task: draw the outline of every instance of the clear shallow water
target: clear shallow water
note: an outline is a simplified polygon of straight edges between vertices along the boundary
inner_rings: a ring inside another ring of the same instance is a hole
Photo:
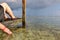
[[[31,16],[31,17],[29,16],[27,18],[26,22],[27,22],[27,25],[25,29],[17,28],[16,29],[15,28],[8,28],[11,29],[12,32],[14,33],[10,36],[6,34],[0,30],[0,37],[1,39],[0,40],[57,40],[60,39],[59,37],[60,37],[60,29],[56,28],[57,26],[55,26],[55,24],[53,23],[56,22],[56,20],[54,22],[52,22],[53,20],[49,20],[49,19],[53,19],[51,17],[36,17],[35,15],[34,17]],[[18,23],[18,22],[15,21],[14,25],[16,23]],[[53,18],[54,19],[54,18]],[[19,23],[20,23],[20,22]]]
[[[20,40],[21,39],[21,40],[35,40],[38,39],[38,40],[59,40],[60,39],[60,14],[59,13],[60,8],[58,6],[55,7],[53,6],[53,7],[48,7],[48,8],[45,8],[41,10],[41,9],[38,9],[36,10],[36,9],[29,9],[29,8],[27,8],[27,13],[26,13],[26,22],[27,22],[28,27],[26,27],[26,30],[24,31],[24,29],[17,29],[17,30],[15,30],[14,29],[12,30],[13,31],[13,35],[11,37],[10,36],[9,37],[7,35],[3,33],[3,34],[1,33],[1,36],[3,36],[1,37],[3,39],[3,38],[7,38],[7,40],[11,39],[10,40],[15,40],[16,39],[16,40]],[[21,12],[21,9],[16,9],[16,10],[13,10],[15,16],[20,17],[22,16],[22,12]],[[48,9],[48,12],[47,12]],[[50,13],[52,13],[50,14]],[[58,14],[56,15],[56,14]],[[58,8],[57,8],[58,7]],[[5,37],[4,37],[5,36]],[[3,37],[3,38],[2,37]],[[5,40],[5,39],[4,40]]]

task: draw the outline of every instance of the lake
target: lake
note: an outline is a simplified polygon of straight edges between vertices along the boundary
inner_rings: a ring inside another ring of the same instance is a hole
[[[1,31],[0,32],[0,37],[1,39],[0,40],[60,40],[60,5],[59,7],[60,4],[56,5],[53,5],[49,7],[42,9],[35,9],[27,8],[26,13],[26,23],[27,25],[25,29],[21,28],[14,29],[8,28],[11,29],[12,33],[13,32],[12,36],[10,36],[5,33]],[[19,8],[14,10],[13,11],[15,16],[18,17],[22,17],[22,12],[21,8]],[[16,20],[15,23],[17,23]],[[19,20],[18,22],[20,23]]]

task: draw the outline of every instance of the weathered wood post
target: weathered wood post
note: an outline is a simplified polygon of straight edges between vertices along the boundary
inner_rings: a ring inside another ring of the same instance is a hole
[[[26,0],[22,0],[22,28],[25,28],[26,24]]]

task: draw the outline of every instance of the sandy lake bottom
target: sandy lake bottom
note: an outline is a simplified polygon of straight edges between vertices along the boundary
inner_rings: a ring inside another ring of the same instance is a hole
[[[26,28],[18,28],[10,27],[12,28],[8,27],[13,33],[11,36],[10,34],[10,36],[0,30],[0,40],[60,40],[60,28],[58,27],[56,26],[58,25],[50,24],[46,23],[41,21],[41,20],[42,19],[38,20],[34,18],[33,20],[33,17],[31,21],[31,18],[27,19],[27,24]],[[13,24],[16,24],[22,21],[20,20],[16,20],[18,21],[14,21]],[[11,21],[10,25],[12,23]],[[35,21],[34,22],[34,20],[35,20]]]

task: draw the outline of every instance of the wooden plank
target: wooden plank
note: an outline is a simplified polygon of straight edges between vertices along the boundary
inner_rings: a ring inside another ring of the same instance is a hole
[[[18,20],[13,20],[1,22],[3,24],[7,27],[12,28],[17,28],[18,27],[18,23],[19,25],[22,21],[22,19],[16,19]]]
[[[22,28],[25,28],[26,24],[26,0],[22,0]]]

